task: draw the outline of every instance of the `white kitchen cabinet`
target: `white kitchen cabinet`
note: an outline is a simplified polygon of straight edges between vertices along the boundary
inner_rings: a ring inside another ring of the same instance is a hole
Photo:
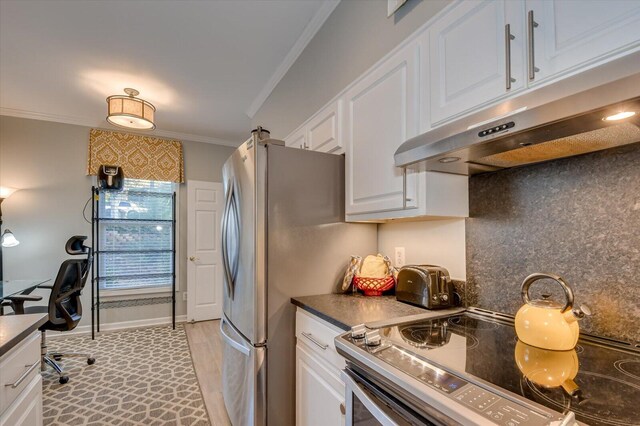
[[[322,362],[321,358],[309,351],[307,345],[298,343],[296,347],[296,426],[338,426],[344,424],[344,384],[338,376]]]
[[[340,112],[343,101],[339,100],[330,104],[310,119],[307,125],[307,138],[309,149],[316,151],[331,153],[339,153],[342,149],[342,140],[340,132]]]
[[[20,394],[8,409],[4,412],[0,418],[0,426],[41,426],[43,423],[43,415],[42,376],[38,373]]]
[[[3,355],[0,359],[0,426],[39,426],[43,425],[42,400],[42,378],[40,372],[40,348],[41,334],[37,330],[16,346]]]
[[[524,5],[522,1],[503,0],[462,2],[449,9],[434,22],[430,29],[420,36],[423,40],[423,44],[429,46],[428,54],[423,55],[423,78],[428,81],[428,91],[423,90],[421,94],[430,100],[421,104],[430,104],[428,111],[431,125],[436,125],[455,116],[510,94],[526,87],[524,40]],[[421,131],[427,131],[423,123]]]
[[[340,131],[341,118],[340,114],[342,102],[339,100],[331,103],[313,116],[297,129],[285,138],[285,146],[312,150],[322,152],[340,154],[343,152],[342,138]]]
[[[607,60],[640,48],[640,2],[627,0],[596,0],[582,1],[560,0],[526,0],[527,29],[530,33],[532,43],[534,47],[529,66],[537,68],[530,71],[530,84],[558,77],[565,73],[580,71]]]
[[[285,138],[285,146],[297,148],[302,149],[308,149],[307,138],[307,129],[304,125],[297,129],[291,134]]]
[[[402,169],[395,167],[393,156],[396,149],[407,139],[417,134],[418,92],[418,62],[419,50],[413,42],[399,51],[366,75],[344,93],[343,128],[346,156],[345,182],[346,186],[346,216],[365,213],[393,211],[416,208],[418,203],[417,196],[418,173],[411,171],[404,178]]]
[[[296,426],[339,426],[345,424],[344,387],[340,374],[345,365],[344,359],[336,352],[334,340],[342,331],[305,311],[298,309],[296,316]]]

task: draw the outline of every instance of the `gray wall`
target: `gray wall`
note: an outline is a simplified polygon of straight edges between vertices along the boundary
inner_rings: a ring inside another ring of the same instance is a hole
[[[587,303],[595,315],[582,321],[581,328],[585,331],[614,338],[640,342],[640,142],[629,146],[531,166],[472,177],[470,181],[470,217],[466,225],[467,251],[467,303],[480,307],[514,314],[521,305],[520,286],[526,276],[535,272],[551,272],[562,276],[574,287],[577,304]],[[532,295],[539,295],[545,287],[560,301],[564,298],[553,283],[542,282],[532,287]]]
[[[337,7],[280,82],[251,121],[255,125],[262,125],[270,130],[273,137],[284,138],[369,68],[449,3],[449,0],[409,0],[392,18],[386,18],[387,0],[343,0]]]
[[[87,147],[90,129],[86,127],[2,116],[0,120],[0,185],[22,188],[2,204],[4,225],[15,233],[21,244],[15,248],[4,249],[4,279],[14,279],[40,277],[54,277],[61,262],[67,256],[64,250],[64,244],[70,235],[91,235],[91,226],[83,220],[82,209],[90,194],[92,178],[86,175]],[[184,141],[185,179],[220,182],[222,164],[234,149],[215,145]],[[104,309],[101,313],[105,323],[141,320],[171,316],[170,304],[162,304],[141,307]],[[186,302],[182,302],[182,292],[186,290],[186,236],[187,198],[185,185],[181,185],[179,212],[179,286],[177,315],[186,314]],[[88,287],[83,297],[88,314],[90,294]],[[90,316],[86,314],[80,325],[90,325]]]

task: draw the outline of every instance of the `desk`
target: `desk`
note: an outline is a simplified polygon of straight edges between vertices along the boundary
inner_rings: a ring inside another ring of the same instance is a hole
[[[1,301],[8,297],[19,294],[28,294],[32,292],[35,288],[45,283],[50,281],[50,279],[39,279],[37,280],[10,280],[0,281],[0,301]]]

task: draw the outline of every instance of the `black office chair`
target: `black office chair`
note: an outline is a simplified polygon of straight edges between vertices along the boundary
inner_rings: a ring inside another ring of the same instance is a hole
[[[75,329],[82,316],[82,306],[80,296],[88,278],[93,259],[91,248],[84,245],[87,236],[73,236],[67,242],[65,248],[68,254],[76,256],[85,254],[87,258],[65,260],[61,265],[53,286],[42,285],[38,288],[47,288],[51,290],[48,306],[24,307],[24,302],[34,300],[34,296],[28,295],[18,295],[10,298],[11,305],[16,314],[48,313],[49,319],[40,329],[42,336],[41,350],[42,354],[42,371],[48,363],[59,375],[59,382],[63,384],[69,382],[69,377],[65,375],[62,369],[56,361],[60,361],[64,357],[86,357],[89,365],[94,364],[95,360],[91,355],[76,353],[47,353],[45,334],[47,330],[62,331],[69,331]]]

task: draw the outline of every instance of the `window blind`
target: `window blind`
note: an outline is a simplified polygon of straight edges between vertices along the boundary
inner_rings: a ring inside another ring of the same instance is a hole
[[[99,272],[100,289],[111,290],[136,289],[168,286],[172,285],[173,267],[173,211],[172,202],[174,187],[172,183],[148,180],[125,179],[123,191],[102,191],[98,212],[99,221],[99,248],[100,253]]]

